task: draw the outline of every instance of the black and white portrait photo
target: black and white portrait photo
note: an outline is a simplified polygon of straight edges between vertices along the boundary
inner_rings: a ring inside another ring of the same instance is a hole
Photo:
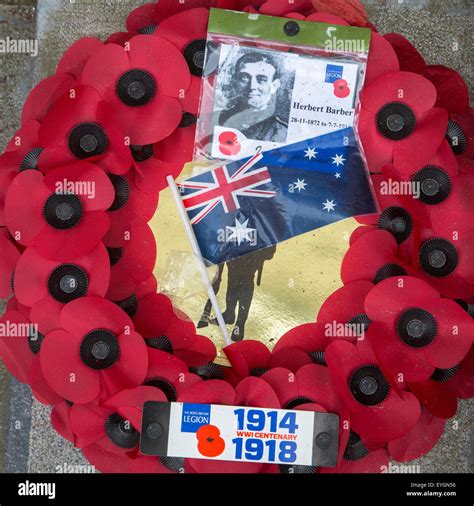
[[[215,125],[232,129],[238,130],[249,139],[277,143],[286,143],[287,137],[290,105],[295,73],[294,65],[289,65],[285,62],[284,53],[236,46],[223,46],[221,56],[221,63],[216,92]]]

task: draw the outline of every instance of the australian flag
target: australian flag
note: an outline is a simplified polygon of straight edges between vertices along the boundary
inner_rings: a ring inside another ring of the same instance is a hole
[[[204,258],[215,265],[289,239],[293,237],[353,216],[373,213],[377,211],[366,170],[352,128],[348,128],[268,151],[212,169],[178,184],[187,213]]]

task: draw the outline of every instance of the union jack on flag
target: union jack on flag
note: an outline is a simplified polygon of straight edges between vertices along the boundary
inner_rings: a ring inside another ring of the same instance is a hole
[[[228,166],[221,166],[206,173],[206,180],[211,176],[212,181],[203,181],[189,180],[178,185],[181,190],[190,190],[191,192],[182,197],[183,203],[187,211],[199,210],[190,220],[191,225],[199,224],[213,209],[222,204],[225,214],[240,209],[239,196],[250,197],[271,198],[276,196],[275,191],[261,189],[262,185],[271,183],[271,177],[267,167],[253,168],[263,158],[261,153],[254,156],[237,169],[234,173],[230,175]]]

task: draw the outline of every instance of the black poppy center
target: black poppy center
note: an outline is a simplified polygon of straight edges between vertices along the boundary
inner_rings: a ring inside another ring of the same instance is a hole
[[[136,162],[140,162],[145,161],[152,157],[154,153],[153,144],[147,145],[132,145],[130,146],[133,158]]]
[[[50,195],[46,201],[43,210],[43,214],[46,221],[50,226],[59,230],[63,230],[72,228],[81,220],[83,213],[83,209],[81,201],[76,195],[70,194],[58,194],[57,193]]]
[[[292,409],[300,405],[308,403],[313,403],[314,401],[313,400],[306,397],[301,396],[291,399],[285,404],[284,409]]]
[[[430,166],[425,166],[413,176],[413,182],[414,182],[420,185],[420,193],[419,197],[422,202],[430,205],[434,205],[444,201],[449,195],[451,191],[451,182],[450,178],[446,172],[440,168],[432,165]]]
[[[431,379],[434,381],[444,383],[442,382],[447,382],[454,378],[454,377],[458,371],[459,367],[459,365],[457,365],[453,367],[448,369],[435,369],[434,373],[432,374]]]
[[[360,313],[352,318],[347,324],[347,325],[356,335],[360,336],[367,331],[371,321],[368,316],[364,313]]]
[[[390,387],[381,370],[376,365],[362,366],[354,372],[349,380],[349,384],[352,395],[361,404],[369,406],[374,406],[384,401],[390,392]]]
[[[325,356],[325,352],[320,350],[318,350],[309,353],[311,359],[313,363],[325,366],[327,366],[327,364]]]
[[[194,125],[197,121],[197,116],[192,114],[193,113],[186,112],[184,113],[183,113],[181,121],[179,125],[178,124],[178,128],[185,128]]]
[[[205,365],[196,367],[190,367],[190,372],[196,374],[205,380],[218,379],[224,379],[224,371],[223,367],[217,364],[211,362]]]
[[[182,472],[180,471],[184,469],[184,458],[176,457],[168,457],[163,456],[159,457],[161,463],[168,469],[175,472]]]
[[[134,294],[133,294],[127,298],[123,299],[119,301],[114,301],[114,303],[120,307],[123,310],[131,317],[133,318],[136,314],[138,307],[138,300],[136,295]]]
[[[377,271],[373,281],[375,285],[376,284],[387,278],[407,275],[407,271],[401,266],[397,264],[385,264]]]
[[[117,413],[114,413],[108,417],[105,422],[105,431],[108,437],[113,443],[122,448],[129,449],[133,448],[138,444],[140,435],[139,432],[134,429],[130,422],[126,420]]]
[[[361,459],[368,455],[369,451],[364,445],[359,435],[351,430],[343,457],[346,460],[352,461],[356,461]]]
[[[39,157],[43,150],[44,149],[40,147],[36,147],[38,148],[34,148],[27,153],[21,162],[19,167],[19,171],[30,170],[38,170],[38,163]]]
[[[294,465],[283,464],[279,464],[279,470],[281,474],[314,474],[318,470],[317,466]]]
[[[106,150],[108,145],[108,139],[103,129],[100,125],[93,123],[82,123],[74,127],[70,133],[68,139],[68,145],[70,150],[77,158],[82,159],[103,154]]]
[[[167,397],[168,401],[173,402],[177,400],[177,393],[176,389],[172,383],[166,379],[160,377],[158,378],[153,378],[148,380],[145,384],[147,386],[151,386],[160,389]]]
[[[376,124],[379,131],[386,138],[393,140],[400,140],[409,136],[414,130],[416,123],[416,118],[414,113],[408,105],[400,102],[392,102],[383,106],[376,114]]]
[[[249,372],[249,376],[252,376],[259,377],[269,370],[265,367],[257,367],[252,369]]]
[[[39,332],[34,326],[31,326],[29,330],[27,339],[28,345],[30,349],[34,355],[38,354],[41,348],[41,345],[44,339],[44,335]]]
[[[466,136],[464,132],[457,122],[449,120],[445,136],[450,145],[452,150],[455,155],[461,155],[466,151],[467,147],[467,140]]]
[[[115,193],[115,197],[113,202],[111,206],[109,207],[108,211],[115,211],[120,209],[126,205],[130,196],[130,189],[129,185],[127,181],[124,177],[118,175],[112,174],[108,174],[109,178],[114,188]]]
[[[397,331],[400,338],[409,346],[416,348],[427,346],[433,341],[437,333],[437,324],[435,318],[428,312],[420,308],[412,308],[402,313],[397,322]]]
[[[384,210],[381,214],[378,221],[378,227],[388,231],[394,236],[398,244],[400,244],[408,238],[412,230],[413,222],[409,213],[404,208],[393,206],[395,207],[390,207]]]
[[[111,331],[103,329],[98,329],[90,332],[85,336],[81,344],[80,353],[82,361],[89,367],[93,369],[100,370],[105,369],[111,366],[118,360],[120,353],[120,348],[117,337]]]
[[[426,240],[422,245],[419,252],[420,264],[424,271],[435,277],[441,277],[449,275],[456,269],[458,262],[458,254],[456,249],[448,240],[437,238]]]
[[[187,63],[191,73],[196,76],[202,76],[205,61],[206,39],[196,39],[188,44],[183,51],[183,55]]]
[[[132,107],[143,106],[152,100],[155,95],[157,87],[156,82],[152,75],[146,71],[139,69],[133,69],[124,73],[117,82],[116,88],[117,94],[122,102],[127,105]]]
[[[163,351],[173,354],[174,350],[173,345],[170,339],[164,335],[160,335],[162,336],[144,338],[147,346]]]
[[[86,295],[89,282],[86,272],[79,266],[72,264],[62,264],[53,270],[48,279],[48,290],[52,297],[60,302],[65,303],[69,302],[75,299]]]

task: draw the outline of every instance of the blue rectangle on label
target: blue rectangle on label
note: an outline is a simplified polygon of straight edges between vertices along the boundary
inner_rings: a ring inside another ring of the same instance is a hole
[[[195,433],[202,426],[210,424],[211,412],[211,405],[203,404],[198,404],[186,403],[183,404],[182,419],[181,432],[188,432]]]
[[[343,75],[343,66],[337,65],[328,64],[326,67],[326,73],[325,82],[332,83],[339,79],[342,79]]]

